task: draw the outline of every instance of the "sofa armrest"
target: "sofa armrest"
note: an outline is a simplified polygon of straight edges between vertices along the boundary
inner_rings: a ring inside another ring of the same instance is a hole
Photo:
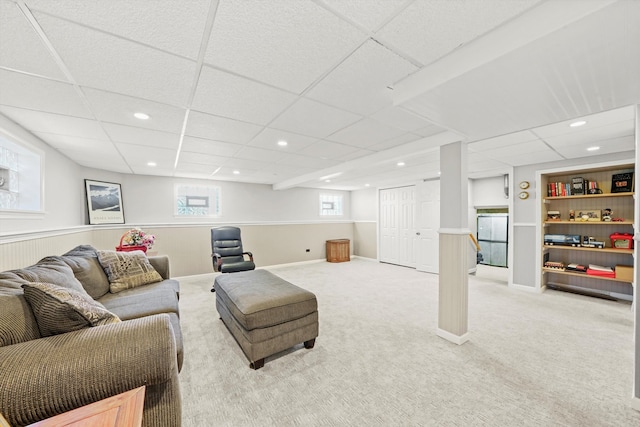
[[[161,256],[152,256],[148,257],[149,262],[154,268],[162,277],[164,279],[170,279],[170,269],[169,258],[165,254]]]
[[[143,385],[150,386],[167,382],[177,377],[176,345],[168,314],[159,314],[108,325],[89,328],[49,337],[37,339],[0,348],[0,411],[12,425],[26,425]]]

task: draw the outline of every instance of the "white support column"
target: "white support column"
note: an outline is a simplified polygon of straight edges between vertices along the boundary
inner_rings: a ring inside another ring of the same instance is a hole
[[[441,175],[440,184],[441,202],[440,206],[439,269],[439,306],[437,335],[454,343],[461,345],[468,340],[468,274],[467,257],[469,233],[467,212],[468,206],[467,147],[462,141],[440,146],[440,161]]]
[[[640,282],[640,275],[638,257],[638,245],[640,245],[640,232],[639,228],[640,218],[640,200],[636,194],[634,202],[634,239],[635,243],[634,270],[633,297],[633,302],[632,306],[634,319],[634,378],[632,398],[632,404],[634,408],[640,411],[640,313],[638,295],[638,285]],[[640,178],[638,165],[640,165],[640,105],[636,105],[635,110],[635,164],[634,185],[636,193],[640,188]]]

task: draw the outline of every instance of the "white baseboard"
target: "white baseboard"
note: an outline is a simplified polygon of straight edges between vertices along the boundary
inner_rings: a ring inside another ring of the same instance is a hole
[[[453,343],[458,345],[462,345],[463,344],[469,340],[469,335],[470,334],[466,333],[461,336],[458,336],[454,334],[439,328],[437,328],[436,334],[440,337]]]
[[[280,264],[257,267],[255,268],[259,269],[276,268],[280,267],[297,266],[307,264],[311,264],[323,262],[327,262],[325,258],[321,258],[323,259],[318,259],[302,261],[297,262]]]
[[[352,255],[351,258],[355,258],[360,259],[365,261],[376,262],[380,262],[377,259],[366,257],[354,255]]]

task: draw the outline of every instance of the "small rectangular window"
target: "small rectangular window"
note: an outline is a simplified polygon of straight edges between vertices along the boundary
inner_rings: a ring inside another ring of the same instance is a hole
[[[11,211],[30,211],[39,212],[43,210],[42,174],[43,163],[43,154],[38,150],[22,143],[18,143],[0,134],[0,210]]]
[[[320,194],[320,216],[339,216],[343,215],[343,195],[338,195]]]
[[[220,187],[214,186],[209,186],[182,184],[176,184],[175,189],[175,215],[180,216],[194,216],[217,217],[221,215],[221,191]]]

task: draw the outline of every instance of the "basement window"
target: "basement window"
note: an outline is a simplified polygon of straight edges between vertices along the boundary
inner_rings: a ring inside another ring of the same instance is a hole
[[[320,194],[320,216],[343,216],[343,196],[341,195]]]
[[[221,191],[220,187],[214,186],[208,186],[184,184],[175,184],[175,216],[219,217],[221,214]]]
[[[42,152],[30,146],[17,143],[0,133],[0,211],[42,212],[43,208],[42,174]]]

